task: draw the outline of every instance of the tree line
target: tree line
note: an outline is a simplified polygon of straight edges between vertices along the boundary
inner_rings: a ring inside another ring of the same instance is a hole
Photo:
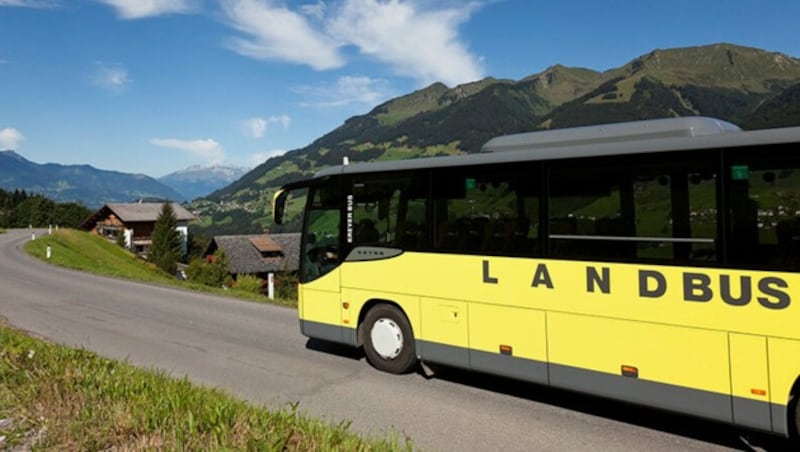
[[[28,193],[24,190],[6,191],[0,188],[0,228],[22,228],[30,226],[39,227],[54,225],[77,228],[81,222],[91,215],[92,211],[82,204],[73,202],[67,203],[57,203],[39,194]]]

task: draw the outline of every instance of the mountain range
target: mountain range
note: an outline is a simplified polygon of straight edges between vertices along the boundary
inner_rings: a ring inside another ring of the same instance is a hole
[[[185,169],[174,172],[158,178],[158,181],[182,194],[181,200],[192,200],[199,197],[208,195],[216,190],[224,187],[232,183],[248,172],[249,168],[217,165],[207,166],[193,165]]]
[[[135,174],[97,169],[89,165],[63,165],[54,163],[40,164],[32,162],[12,150],[0,151],[0,188],[7,190],[24,190],[30,193],[39,194],[58,202],[80,202],[88,207],[95,208],[109,202],[130,202],[143,199],[158,200],[188,201],[211,193],[235,181],[248,171],[248,168],[215,165],[206,167],[195,165],[156,179],[142,174]]]
[[[634,120],[682,116],[710,116],[736,123],[746,129],[800,125],[800,60],[780,53],[729,44],[715,44],[707,46],[657,50],[635,58],[623,66],[602,72],[556,65],[518,81],[489,78],[451,88],[439,83],[383,103],[366,114],[349,118],[344,124],[306,146],[269,159],[233,183],[192,204],[207,218],[200,227],[210,233],[234,233],[257,232],[269,227],[270,200],[275,189],[283,184],[309,175],[326,166],[340,164],[346,155],[352,162],[396,159],[478,152],[483,143],[496,135]]]
[[[0,151],[0,188],[10,191],[19,189],[31,193],[42,195],[57,202],[80,202],[90,208],[97,208],[108,202],[129,202],[140,199],[149,198],[179,200],[182,195],[151,177],[140,174],[132,174],[98,169],[88,165],[64,165],[52,163],[38,164],[30,161],[13,151]]]

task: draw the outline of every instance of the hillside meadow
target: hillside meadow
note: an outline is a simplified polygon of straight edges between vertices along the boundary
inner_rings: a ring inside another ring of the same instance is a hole
[[[127,279],[149,283],[166,285],[260,302],[269,302],[280,305],[296,307],[296,300],[276,297],[273,301],[264,296],[233,288],[212,287],[188,281],[182,281],[160,270],[156,266],[141,259],[121,247],[98,236],[81,231],[63,228],[50,235],[41,236],[25,243],[25,251],[38,258],[63,267],[84,271],[100,275]],[[51,259],[46,259],[47,246],[51,246]]]

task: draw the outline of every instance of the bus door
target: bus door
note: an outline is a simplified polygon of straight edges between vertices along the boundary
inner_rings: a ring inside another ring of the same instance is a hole
[[[298,308],[303,334],[339,342],[343,342],[341,323],[341,295],[339,267],[342,259],[340,230],[342,220],[339,178],[329,178],[310,187],[302,236]]]

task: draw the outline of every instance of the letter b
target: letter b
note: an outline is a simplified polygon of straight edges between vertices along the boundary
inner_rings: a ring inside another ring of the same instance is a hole
[[[713,292],[710,287],[711,279],[708,275],[696,273],[684,273],[683,278],[684,301],[703,302],[707,302],[711,300],[713,296]]]

